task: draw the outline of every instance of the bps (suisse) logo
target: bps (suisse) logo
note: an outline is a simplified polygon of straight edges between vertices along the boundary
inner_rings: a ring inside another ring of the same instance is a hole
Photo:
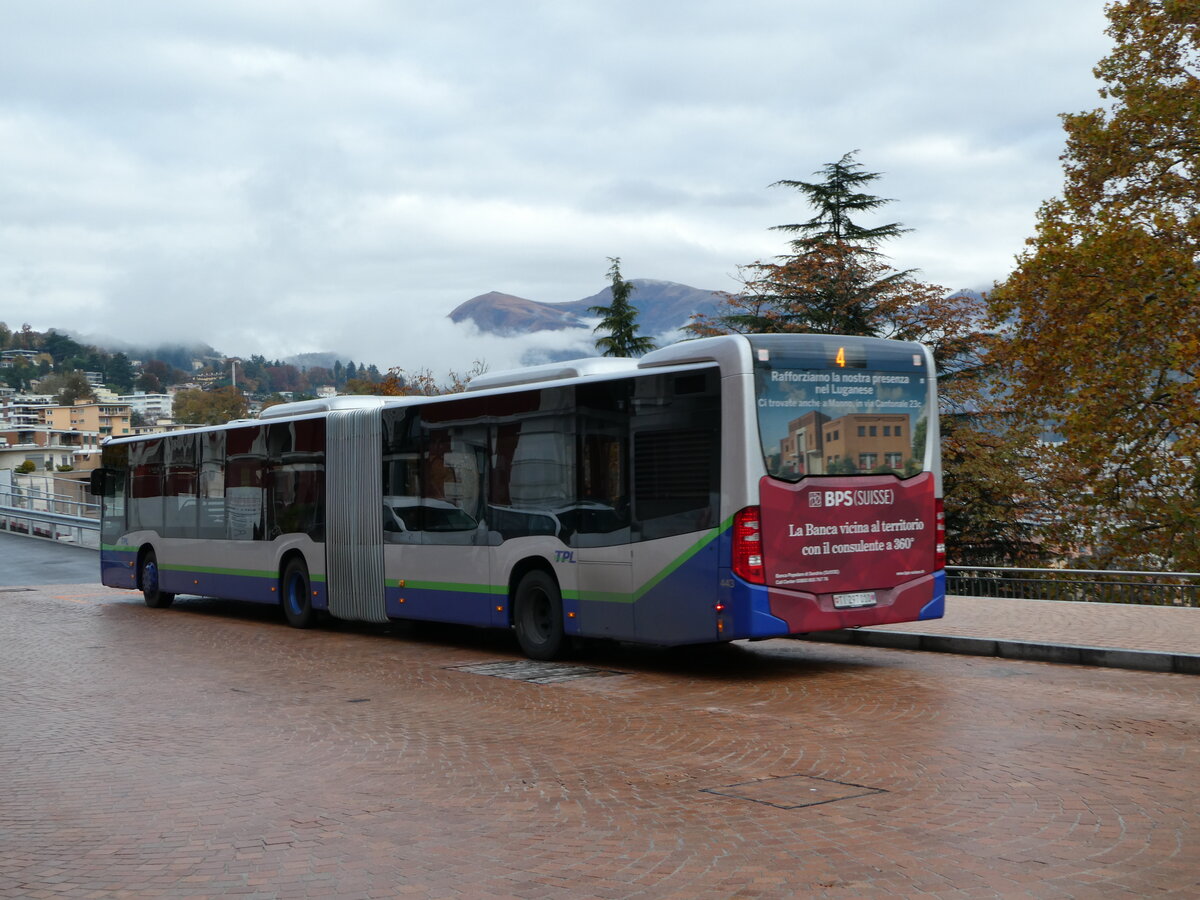
[[[808,498],[810,508],[818,508],[823,507],[823,494],[819,491],[809,491]]]

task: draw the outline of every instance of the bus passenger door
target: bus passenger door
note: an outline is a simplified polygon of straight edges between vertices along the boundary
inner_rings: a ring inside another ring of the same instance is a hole
[[[578,421],[578,489],[574,504],[560,516],[577,564],[582,634],[629,639],[636,638],[635,603],[629,493],[629,416],[632,387],[628,378],[617,381],[580,386],[577,390],[580,413]]]
[[[631,639],[636,638],[632,568],[632,549],[626,537],[621,543],[608,546],[586,546],[587,538],[596,536],[584,534],[577,536],[573,554],[576,565],[579,600],[580,630],[587,636]]]

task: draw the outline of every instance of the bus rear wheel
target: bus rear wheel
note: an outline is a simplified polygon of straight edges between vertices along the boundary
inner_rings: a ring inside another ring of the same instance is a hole
[[[518,642],[523,652],[530,658],[540,660],[553,660],[564,656],[569,646],[567,637],[564,632],[561,596],[557,583],[550,574],[542,570],[534,570],[523,576],[516,589],[513,602],[513,621]]]
[[[175,597],[174,593],[163,591],[160,584],[160,574],[154,551],[148,550],[142,559],[141,570],[141,586],[145,603],[149,608],[164,608],[171,605]]]
[[[306,628],[313,624],[316,613],[313,607],[308,570],[303,560],[294,557],[285,565],[281,581],[281,600],[285,616],[289,625],[296,628]]]

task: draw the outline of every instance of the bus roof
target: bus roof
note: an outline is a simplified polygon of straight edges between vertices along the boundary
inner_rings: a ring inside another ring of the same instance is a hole
[[[500,371],[483,375],[473,379],[467,387],[468,391],[483,390],[571,379],[612,377],[645,369],[710,362],[728,363],[737,361],[748,363],[748,343],[743,335],[723,335],[713,337],[682,341],[648,353],[640,358],[606,357],[578,359]]]
[[[607,380],[650,370],[662,372],[683,371],[717,363],[724,373],[749,372],[753,369],[751,343],[746,335],[730,334],[680,341],[649,353],[637,359],[600,357],[569,360],[483,374],[473,379],[466,389],[468,393],[502,392],[506,389],[541,385],[577,383],[584,380]],[[265,422],[324,416],[331,412],[358,409],[372,409],[451,401],[462,394],[390,396],[349,395],[278,404],[261,411],[257,418],[187,429],[188,431],[219,430]],[[123,437],[110,439],[122,442],[161,437],[165,435],[155,434]],[[796,337],[827,339],[828,335],[792,335]],[[855,340],[880,340],[865,338]]]

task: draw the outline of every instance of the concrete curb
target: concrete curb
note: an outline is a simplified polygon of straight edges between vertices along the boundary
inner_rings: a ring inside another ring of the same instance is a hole
[[[938,652],[1064,664],[1072,664],[1179,674],[1200,675],[1200,655],[1016,641],[1010,640],[860,629],[815,633],[805,636],[804,640],[931,652]]]

